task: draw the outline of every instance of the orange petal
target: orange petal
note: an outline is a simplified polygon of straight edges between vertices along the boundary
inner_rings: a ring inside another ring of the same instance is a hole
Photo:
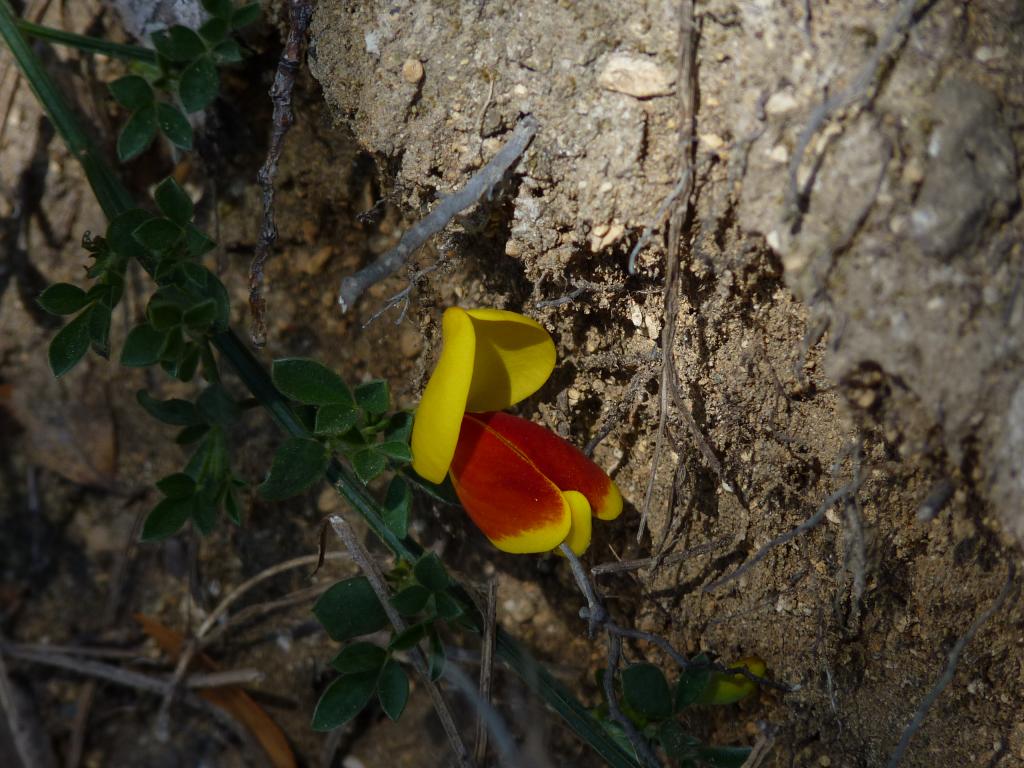
[[[472,520],[499,550],[511,553],[541,553],[554,549],[568,536],[571,525],[571,509],[557,486],[540,472],[529,459],[490,428],[476,415],[467,414],[464,418],[450,473],[456,493]]]
[[[589,502],[594,516],[604,520],[616,519],[622,511],[623,501],[617,486],[600,467],[584,455],[581,451],[546,428],[524,419],[501,412],[474,415],[478,419],[529,458],[535,467],[563,491],[575,490],[583,494]]]

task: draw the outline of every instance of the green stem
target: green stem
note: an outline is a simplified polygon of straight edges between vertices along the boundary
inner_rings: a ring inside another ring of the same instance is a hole
[[[92,54],[101,54],[120,59],[156,65],[157,61],[155,50],[140,46],[110,42],[102,39],[69,32],[41,25],[22,19],[17,19],[16,26],[26,36],[59,45],[65,45]]]
[[[107,218],[112,219],[135,207],[131,196],[98,150],[18,29],[19,23],[7,0],[0,0],[0,34],[12,52],[36,96],[72,153],[81,164]],[[578,700],[529,654],[511,635],[498,626],[496,633],[496,653],[538,695],[563,718],[572,730],[613,768],[638,768],[638,762],[622,748]],[[310,437],[309,432],[296,417],[288,402],[275,387],[265,368],[234,332],[230,330],[213,336],[212,342],[235,369],[240,378],[285,432],[298,437]],[[384,524],[380,507],[348,467],[334,460],[327,470],[327,478],[365,520],[395,555],[403,560],[414,561],[423,551],[412,539],[399,540]],[[457,585],[451,591],[464,605],[477,632],[483,630],[483,619],[464,588]]]
[[[44,108],[72,154],[82,166],[98,200],[109,220],[133,207],[133,199],[106,162],[89,135],[82,129],[79,121],[18,29],[16,17],[7,0],[0,0],[0,35],[11,51],[37,98]]]

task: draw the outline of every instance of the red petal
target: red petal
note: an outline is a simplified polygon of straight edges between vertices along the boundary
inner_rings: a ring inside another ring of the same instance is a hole
[[[527,456],[537,469],[563,491],[575,490],[583,494],[590,503],[594,516],[607,520],[616,518],[622,511],[622,497],[615,484],[602,469],[574,446],[547,429],[530,421],[502,412],[494,412],[473,415]]]
[[[478,414],[465,414],[450,472],[456,492],[470,517],[486,536],[501,550],[513,553],[536,553],[549,551],[557,547],[568,535],[571,523],[570,509],[558,487],[550,480],[525,456],[486,424]]]

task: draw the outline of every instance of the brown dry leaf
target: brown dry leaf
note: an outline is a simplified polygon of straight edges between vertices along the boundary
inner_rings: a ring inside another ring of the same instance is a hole
[[[227,712],[249,730],[265,750],[274,768],[296,768],[295,758],[282,731],[264,710],[238,686],[226,686],[221,688],[206,689],[196,692],[205,700]],[[137,612],[133,617],[147,635],[155,641],[160,648],[172,661],[176,661],[186,640],[182,635],[153,618]],[[218,665],[205,654],[197,654],[195,661],[207,671],[217,671]]]

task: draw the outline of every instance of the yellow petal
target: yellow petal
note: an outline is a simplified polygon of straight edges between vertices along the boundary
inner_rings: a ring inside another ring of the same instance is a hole
[[[590,503],[584,495],[576,491],[563,491],[562,495],[569,506],[571,514],[571,524],[569,532],[564,541],[576,556],[582,555],[589,546],[592,530],[592,513]],[[564,556],[559,548],[554,551]]]
[[[731,674],[719,672],[712,672],[708,684],[700,696],[699,703],[724,705],[737,702],[753,694],[758,688],[758,684],[740,674]],[[763,677],[766,670],[766,663],[758,657],[745,657],[728,665],[730,669],[745,668],[751,673],[759,677]]]
[[[550,376],[555,364],[555,347],[550,335],[538,322],[517,313],[493,309],[476,309],[466,311],[474,326],[476,343],[475,357],[472,363],[472,378],[465,406],[469,412],[485,412],[505,409],[536,392]]]
[[[442,321],[443,348],[439,361],[426,387],[417,410],[411,437],[412,467],[420,476],[434,483],[443,482],[453,458],[470,389],[476,355],[476,333],[470,316],[464,309],[453,307],[445,311]]]

